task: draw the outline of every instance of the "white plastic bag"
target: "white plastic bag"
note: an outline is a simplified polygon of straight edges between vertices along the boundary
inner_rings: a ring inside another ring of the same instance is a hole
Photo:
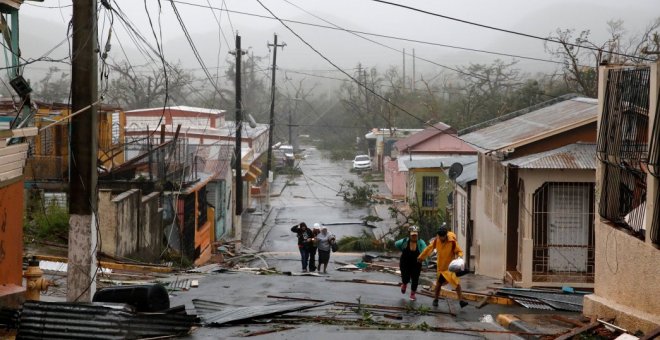
[[[449,267],[448,265],[448,270],[455,273],[463,271],[464,269],[465,264],[463,259],[461,258],[457,258],[450,262]]]

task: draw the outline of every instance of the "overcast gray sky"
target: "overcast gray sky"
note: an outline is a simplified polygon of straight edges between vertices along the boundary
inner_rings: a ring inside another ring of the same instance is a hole
[[[368,0],[262,0],[263,4],[281,18],[325,25],[335,24],[348,29],[451,45],[540,58],[549,58],[541,41],[460,23]],[[456,1],[424,0],[392,1],[397,3],[473,22],[545,37],[557,28],[590,29],[596,41],[602,41],[606,34],[606,22],[611,19],[622,19],[630,33],[640,32],[654,17],[660,16],[660,0],[617,1],[611,0],[538,1],[528,0],[468,0]],[[234,42],[233,33],[239,31],[243,40],[243,47],[250,47],[251,52],[259,56],[270,56],[265,42],[271,41],[274,32],[288,45],[278,56],[280,67],[291,69],[332,69],[330,65],[306,46],[277,21],[241,14],[209,9],[208,6],[267,16],[271,15],[255,0],[180,0],[176,5],[208,68],[223,67]],[[417,56],[445,65],[465,65],[471,62],[488,62],[497,57],[485,54],[384,38],[368,37],[392,48],[383,47],[346,32],[295,24],[288,25],[321,52],[343,68],[350,69],[360,63],[382,69],[391,65],[402,66],[402,53],[394,51],[404,48],[409,52],[414,48]],[[65,37],[66,25],[71,16],[71,7],[57,8],[45,8],[37,6],[70,6],[70,0],[47,0],[42,3],[25,3],[21,9],[22,24],[21,28],[24,57],[39,57]],[[180,60],[188,68],[200,67],[190,50],[169,1],[161,0],[162,10],[158,10],[159,0],[145,0],[157,28],[159,12],[163,35],[165,57],[172,61]],[[124,11],[126,16],[151,43],[155,45],[142,0],[111,0]],[[121,43],[134,64],[146,63],[115,17],[112,58],[124,59],[117,40]],[[527,70],[545,71],[557,66],[549,63],[522,60],[519,64]],[[416,65],[420,73],[432,74],[441,70],[437,65],[418,60]],[[107,32],[109,24],[105,16],[100,16],[100,30]],[[230,44],[229,48],[220,34],[216,18],[220,21],[220,26]],[[41,40],[36,46],[24,47],[31,44],[30,38],[34,41]],[[42,63],[33,66],[35,70],[48,66]],[[411,67],[410,57],[407,66]]]

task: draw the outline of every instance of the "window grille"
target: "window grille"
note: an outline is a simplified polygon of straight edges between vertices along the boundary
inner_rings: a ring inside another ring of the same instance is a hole
[[[652,242],[659,246],[660,246],[660,195],[656,195],[655,200],[654,210],[654,214],[651,229],[651,238]],[[656,188],[658,191],[660,188]]]
[[[606,87],[605,102],[602,114],[598,142],[597,153],[600,160],[609,164],[618,165],[634,170],[641,171],[641,163],[646,161],[648,156],[648,128],[650,68],[629,69],[625,68],[610,70]]]
[[[593,282],[594,264],[594,183],[562,182],[547,182],[533,194],[532,227],[533,249],[533,281],[546,281],[559,282],[568,281]]]
[[[599,210],[600,215],[615,224],[629,230],[638,237],[644,238],[644,219],[646,207],[646,174],[642,172],[630,171],[626,168],[610,164],[606,164],[604,168],[603,186],[601,192],[601,198]]]
[[[423,176],[422,207],[429,208],[437,208],[438,183],[438,176]]]
[[[655,119],[651,136],[649,148],[649,154],[648,167],[649,173],[656,177],[660,177],[660,96],[659,94],[655,115]]]

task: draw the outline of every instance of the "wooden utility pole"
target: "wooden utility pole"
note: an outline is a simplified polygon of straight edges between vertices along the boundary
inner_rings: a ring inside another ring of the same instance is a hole
[[[96,193],[97,179],[98,126],[97,121],[98,90],[97,85],[97,0],[73,2],[72,74],[71,83],[72,112],[82,111],[82,113],[72,118],[70,125],[70,153],[69,204],[70,223],[68,247],[67,291],[67,301],[90,302],[95,292],[96,286],[95,282],[97,267],[97,230],[96,215],[97,197]]]
[[[246,52],[241,49],[241,37],[237,33],[235,42],[236,46],[236,50],[232,53],[236,56],[235,85],[235,106],[236,110],[235,117],[236,136],[234,169],[235,173],[235,195],[236,201],[235,214],[238,216],[242,215],[243,209],[243,204],[242,200],[243,196],[242,162],[242,153],[241,149],[242,141],[242,114],[243,106],[241,89],[242,91],[241,76],[241,61],[242,57]]]
[[[268,144],[267,155],[266,175],[267,193],[267,205],[270,206],[270,183],[269,183],[272,159],[273,134],[274,128],[274,119],[276,88],[276,72],[277,48],[286,46],[286,43],[278,44],[277,34],[274,34],[274,44],[267,43],[267,47],[274,47],[273,56],[272,73],[271,77],[272,82],[271,87],[271,103],[270,107],[269,128]]]

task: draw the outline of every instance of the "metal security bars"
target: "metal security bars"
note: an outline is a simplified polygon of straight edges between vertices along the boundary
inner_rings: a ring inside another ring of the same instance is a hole
[[[437,208],[438,184],[439,180],[437,176],[423,176],[423,180],[422,203],[422,207],[427,208]]]
[[[652,224],[651,231],[651,238],[652,242],[659,246],[660,246],[660,195],[656,195],[655,202],[654,211],[655,211]]]
[[[566,182],[547,182],[533,194],[534,204],[532,213],[533,263],[533,282],[593,282],[594,266],[594,183]]]
[[[630,171],[626,168],[610,164],[606,164],[604,168],[604,175],[599,210],[600,215],[615,224],[629,230],[636,236],[642,239],[645,237],[645,231],[646,193],[646,173],[635,171]]]
[[[610,164],[622,166],[632,170],[641,170],[641,163],[647,161],[648,155],[649,88],[650,78],[650,67],[632,69],[624,68],[610,70],[608,74],[604,108],[602,114],[598,142],[597,153],[600,160]]]
[[[629,230],[638,237],[643,239],[645,235],[646,185],[646,165],[649,161],[649,138],[648,134],[649,118],[650,67],[638,67],[636,68],[627,68],[609,69],[608,74],[597,149],[597,156],[604,165],[599,211],[600,215],[615,224]]]
[[[648,172],[656,177],[660,177],[660,94],[658,100],[659,106],[658,104],[656,108],[655,119],[651,136],[649,149]]]

